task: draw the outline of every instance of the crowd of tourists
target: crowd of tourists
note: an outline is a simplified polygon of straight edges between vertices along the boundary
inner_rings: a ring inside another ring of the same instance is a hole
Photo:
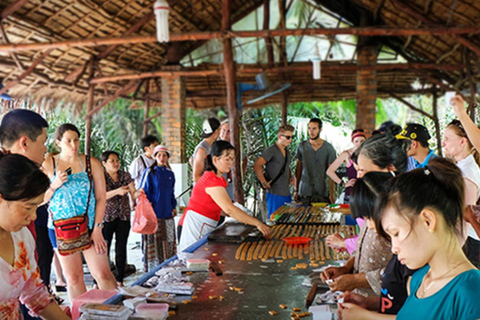
[[[344,291],[338,313],[340,319],[480,319],[480,307],[476,297],[480,289],[480,210],[477,206],[480,194],[480,131],[466,113],[464,100],[458,95],[451,100],[457,119],[448,124],[443,134],[442,147],[446,158],[438,156],[429,146],[430,135],[426,127],[418,123],[408,123],[404,128],[389,122],[369,134],[359,127],[351,133],[351,147],[338,154],[332,145],[320,137],[324,123],[316,117],[308,122],[308,139],[299,143],[294,153],[289,150],[296,129],[287,123],[279,127],[276,142],[259,155],[252,168],[248,168],[246,158],[242,159],[243,172],[253,169],[266,195],[266,205],[269,217],[281,206],[292,201],[305,205],[334,202],[350,204],[351,214],[360,228],[358,236],[346,239],[340,234],[330,235],[325,242],[335,250],[347,250],[352,256],[342,267],[327,267],[319,276],[333,291]],[[98,288],[108,290],[123,286],[127,264],[127,244],[131,226],[131,216],[138,198],[146,197],[152,206],[158,225],[155,233],[142,236],[144,271],[153,270],[165,260],[186,249],[218,227],[226,216],[255,227],[268,239],[272,229],[236,204],[231,169],[235,161],[235,148],[230,142],[230,124],[211,117],[204,122],[200,140],[190,160],[193,171],[193,187],[190,199],[177,226],[174,217],[178,214],[175,194],[175,175],[170,166],[171,151],[154,136],[143,136],[140,145],[142,152],[131,164],[122,164],[118,153],[105,149],[99,160],[79,152],[81,135],[76,125],[67,123],[56,128],[54,139],[58,152],[46,154],[48,122],[34,111],[17,109],[3,116],[0,128],[0,235],[3,245],[0,249],[0,319],[11,319],[39,317],[46,319],[70,319],[57,305],[61,302],[50,286],[51,265],[54,260],[57,291],[66,290],[71,301],[87,291],[82,264],[86,263]],[[109,252],[115,237],[115,272],[111,271]],[[332,184],[337,184],[343,193],[333,200]],[[292,173],[292,155],[297,160]],[[128,170],[122,170],[122,165],[129,165]]]

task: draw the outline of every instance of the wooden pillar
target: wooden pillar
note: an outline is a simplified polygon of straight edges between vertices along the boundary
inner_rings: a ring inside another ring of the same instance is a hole
[[[95,85],[89,82],[89,88],[87,98],[87,112],[85,124],[85,152],[84,150],[85,155],[90,155],[91,139],[92,114],[90,114],[94,107],[94,89]],[[89,63],[89,76],[90,80],[94,78],[95,61],[95,57],[92,57]]]
[[[476,58],[475,54],[472,52],[467,48],[465,48],[465,61],[470,90],[470,95],[468,111],[470,117],[475,123],[475,110],[477,105],[476,98],[477,91],[475,79],[472,69],[470,57],[471,58],[472,55],[475,59]]]
[[[377,88],[376,71],[370,70],[358,70],[356,77],[356,128],[363,128],[368,134],[375,130],[376,122],[376,110]],[[357,63],[359,66],[370,65],[375,65],[377,60],[377,46],[359,46],[357,52]]]
[[[237,202],[244,204],[244,196],[241,169],[241,159],[240,126],[239,120],[240,116],[237,104],[236,95],[236,76],[231,39],[224,39],[223,43],[224,65],[227,94],[227,103],[230,127],[231,132],[230,136],[232,145],[235,147],[235,165],[232,176],[235,190],[235,198]],[[231,30],[231,17],[230,19],[231,4],[231,0],[222,0],[222,31],[225,32]]]
[[[282,124],[285,125],[287,124],[288,110],[288,95],[284,90],[282,93]]]
[[[435,127],[436,136],[437,144],[437,152],[438,156],[442,157],[442,145],[440,127],[438,116],[438,99],[436,87],[435,85],[433,88],[432,96],[433,102],[433,119]]]
[[[146,136],[148,133],[148,129],[150,121],[146,121],[149,119],[150,107],[150,100],[149,93],[150,83],[150,79],[147,79],[145,82],[145,98],[144,115],[143,132],[143,136]]]
[[[186,163],[186,95],[185,78],[182,76],[173,76],[171,77],[163,77],[161,81],[162,103],[161,121],[162,131],[162,144],[166,145],[169,149],[171,154],[169,161],[170,163],[179,164]],[[162,70],[175,71],[182,70],[182,67],[177,65],[162,66]]]
[[[273,67],[274,65],[274,53],[273,48],[272,41],[270,37],[266,37],[264,38],[265,42],[267,55],[268,67]],[[270,1],[272,0],[263,0],[264,11],[263,24],[263,30],[269,30],[270,18]]]

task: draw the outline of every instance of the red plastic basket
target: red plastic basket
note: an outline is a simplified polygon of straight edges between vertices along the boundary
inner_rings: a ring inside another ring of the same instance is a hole
[[[300,244],[307,244],[313,239],[309,237],[287,237],[282,239],[289,244],[295,245],[295,244],[299,245]]]

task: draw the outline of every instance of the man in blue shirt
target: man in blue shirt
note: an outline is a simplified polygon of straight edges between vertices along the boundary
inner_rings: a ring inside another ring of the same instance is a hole
[[[435,158],[436,156],[433,151],[429,149],[428,141],[431,137],[426,128],[422,125],[414,123],[408,123],[402,131],[402,132],[395,137],[400,140],[403,139],[407,141],[409,145],[407,152],[408,157],[409,156],[408,162],[408,166],[407,171],[409,171],[418,168],[423,168],[428,165],[429,160]]]

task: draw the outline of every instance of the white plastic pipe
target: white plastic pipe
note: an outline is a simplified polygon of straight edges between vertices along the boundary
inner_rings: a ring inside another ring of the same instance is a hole
[[[154,12],[156,16],[157,41],[162,42],[169,42],[169,28],[168,19],[169,11],[169,7],[168,3],[164,0],[157,0],[154,4]]]

